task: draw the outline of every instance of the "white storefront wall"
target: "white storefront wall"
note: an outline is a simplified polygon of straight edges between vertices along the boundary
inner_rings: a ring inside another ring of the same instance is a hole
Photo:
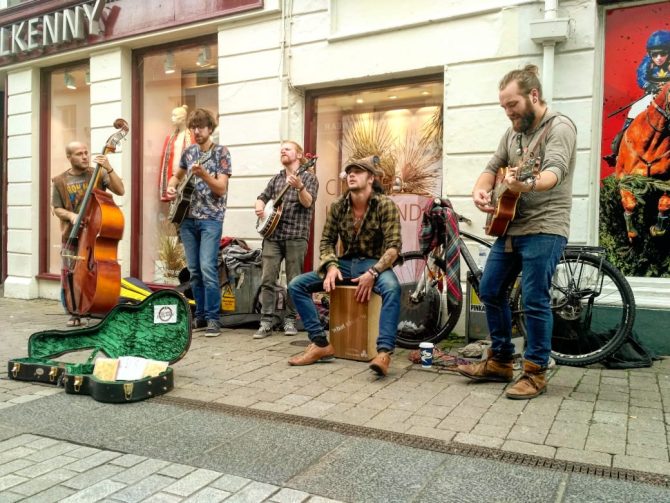
[[[450,197],[459,211],[474,220],[470,230],[479,231],[484,219],[471,204],[469,195],[475,179],[490,156],[509,123],[497,102],[497,82],[505,72],[530,62],[543,68],[543,47],[531,39],[531,22],[543,19],[545,2],[486,0],[476,2],[417,0],[410,2],[396,0],[268,0],[261,11],[234,16],[206,24],[91,48],[91,115],[93,151],[109,136],[114,117],[131,117],[131,50],[218,30],[220,139],[231,151],[234,175],[230,182],[224,234],[245,239],[253,246],[261,245],[255,230],[254,200],[277,169],[279,140],[287,138],[304,140],[304,91],[352,84],[378,82],[411,76],[444,74],[444,97],[445,117],[443,194]],[[593,244],[597,238],[598,173],[600,93],[600,13],[595,1],[558,1],[557,17],[570,19],[568,40],[556,46],[552,108],[572,117],[578,128],[578,150],[570,241]],[[38,153],[39,69],[24,66],[8,70],[7,90],[8,100],[8,275],[4,294],[19,298],[58,297],[58,285],[51,281],[38,281],[38,218],[52,218],[38,213]],[[126,230],[119,251],[123,274],[128,275],[131,236],[129,203],[134,189],[130,184],[131,142],[111,160],[126,182],[126,196],[115,199],[126,215]],[[651,294],[647,304],[655,303]]]

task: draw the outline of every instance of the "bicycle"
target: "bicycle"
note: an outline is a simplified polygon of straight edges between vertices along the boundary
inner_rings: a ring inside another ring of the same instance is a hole
[[[635,316],[635,303],[632,289],[621,272],[605,259],[605,249],[593,246],[568,245],[564,251],[552,280],[551,299],[554,322],[551,356],[558,364],[580,366],[597,363],[615,352],[625,341],[632,329]],[[452,332],[462,312],[463,301],[449,302],[446,295],[446,283],[444,245],[430,251],[427,257],[418,251],[403,253],[404,264],[393,268],[400,282],[403,296],[397,342],[400,347],[417,348],[420,342],[439,342]],[[459,244],[461,256],[467,267],[466,280],[478,296],[482,271],[466,245],[466,240],[490,248],[492,242],[459,229]],[[508,295],[512,311],[513,329],[525,338],[526,330],[520,281],[516,280]],[[469,219],[459,216],[459,222],[471,223]]]

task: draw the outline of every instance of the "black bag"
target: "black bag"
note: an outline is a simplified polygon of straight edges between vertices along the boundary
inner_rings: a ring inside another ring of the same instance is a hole
[[[607,368],[614,369],[643,368],[652,366],[652,363],[656,356],[653,352],[644,347],[634,332],[632,332],[622,346],[612,355],[602,362]]]

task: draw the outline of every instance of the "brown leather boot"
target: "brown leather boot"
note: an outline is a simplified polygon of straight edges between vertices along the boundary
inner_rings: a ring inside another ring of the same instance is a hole
[[[379,376],[386,376],[391,362],[391,358],[388,352],[379,352],[375,358],[370,362],[369,368]]]
[[[487,359],[475,364],[462,365],[458,365],[457,370],[461,375],[477,381],[511,382],[513,378],[513,360],[511,357],[507,359],[503,358],[494,354],[490,347],[487,351],[488,356]]]
[[[304,352],[289,359],[288,363],[293,366],[300,366],[309,365],[318,362],[326,362],[334,360],[334,348],[329,344],[325,347],[320,347],[312,342],[305,350]]]
[[[530,361],[523,361],[523,373],[513,386],[506,391],[507,398],[514,399],[533,399],[546,391],[546,369]]]

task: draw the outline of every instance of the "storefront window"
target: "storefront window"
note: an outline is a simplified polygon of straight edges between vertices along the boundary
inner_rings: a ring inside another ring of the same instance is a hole
[[[203,43],[148,52],[138,56],[138,63],[141,70],[141,98],[142,132],[141,172],[142,188],[140,203],[140,277],[145,282],[163,284],[178,284],[178,273],[185,265],[183,250],[178,240],[175,226],[166,219],[170,204],[165,199],[165,191],[168,179],[178,164],[183,149],[195,141],[186,127],[188,114],[197,108],[205,108],[218,118],[218,75],[216,38]],[[218,134],[215,130],[214,141],[218,143]]]
[[[342,93],[314,97],[311,137],[315,140],[315,153],[319,157],[316,170],[320,185],[315,215],[314,242],[318,244],[329,206],[346,188],[339,175],[344,165],[349,159],[377,155],[384,174],[381,181],[385,192],[393,195],[401,214],[405,250],[413,249],[414,243],[405,242],[410,238],[415,241],[415,232],[419,217],[422,197],[440,195],[442,183],[442,121],[443,85],[441,80],[408,83],[371,89],[358,89]],[[318,246],[314,246],[314,261],[318,263]]]
[[[49,128],[48,153],[49,158],[48,163],[49,198],[51,194],[50,179],[70,168],[70,164],[65,154],[65,146],[72,141],[80,141],[88,145],[90,153],[96,151],[90,144],[90,81],[88,64],[84,64],[51,71],[48,77],[49,93],[48,124]],[[61,232],[59,219],[49,215],[48,236],[47,272],[53,274],[60,274],[61,268]]]

